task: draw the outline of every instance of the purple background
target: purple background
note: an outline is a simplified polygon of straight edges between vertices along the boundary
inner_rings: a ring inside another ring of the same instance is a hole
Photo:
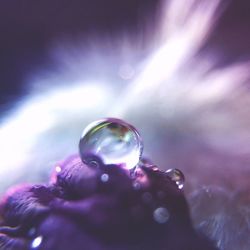
[[[0,7],[0,110],[6,109],[12,105],[18,97],[26,93],[25,82],[26,76],[31,72],[40,68],[48,68],[53,69],[55,66],[52,59],[49,55],[48,50],[52,42],[56,39],[65,38],[75,40],[79,37],[86,36],[92,33],[102,33],[111,34],[120,29],[129,30],[133,32],[140,30],[140,21],[143,21],[145,17],[154,20],[154,12],[159,0],[129,0],[125,1],[111,0],[59,0],[0,0]],[[221,64],[228,63],[235,61],[246,60],[250,56],[250,31],[249,27],[250,19],[250,2],[243,0],[234,0],[232,1],[224,1],[227,8],[207,44],[221,55]]]

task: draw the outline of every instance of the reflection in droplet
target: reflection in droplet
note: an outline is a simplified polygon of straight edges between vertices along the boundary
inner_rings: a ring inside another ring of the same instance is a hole
[[[104,183],[109,181],[109,175],[105,173],[101,175],[101,181],[104,182]]]
[[[43,238],[42,236],[39,236],[35,238],[31,243],[31,249],[36,249],[37,248],[41,245]]]
[[[158,223],[161,224],[163,224],[167,222],[170,216],[169,212],[168,212],[167,208],[163,207],[158,207],[158,208],[154,210],[153,215],[154,220]]]
[[[184,187],[185,178],[183,173],[178,169],[170,169],[165,172],[171,179],[173,181],[177,184],[178,188],[181,189]]]
[[[123,167],[127,169],[132,169],[139,163],[141,156],[143,148],[142,141],[140,136],[137,130],[132,126],[122,120],[117,119],[113,118],[109,118],[101,120],[92,123],[85,129],[80,140],[79,147],[80,155],[83,162],[89,165],[91,161],[91,156],[95,156],[99,157],[104,164],[115,164]]]

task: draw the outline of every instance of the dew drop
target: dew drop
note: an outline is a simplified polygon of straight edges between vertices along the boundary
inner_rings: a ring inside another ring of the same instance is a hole
[[[158,172],[159,170],[159,168],[155,166],[154,165],[151,169],[155,172]]]
[[[169,212],[168,212],[167,208],[163,207],[158,207],[158,208],[154,210],[153,215],[154,220],[158,223],[161,224],[163,224],[167,222],[170,216]]]
[[[43,238],[42,236],[39,236],[34,239],[33,240],[31,243],[31,249],[36,249],[41,245]]]
[[[97,168],[101,165],[97,162],[99,161],[94,160],[90,160],[88,163],[89,166],[95,168]]]
[[[144,157],[142,157],[140,161],[140,165],[147,167],[153,166],[153,162],[149,159]]]
[[[139,190],[141,188],[141,184],[139,182],[135,181],[135,183],[134,181],[132,185],[134,189],[135,190]]]
[[[144,164],[143,166],[150,170],[154,172],[159,172],[160,171],[158,167],[156,165],[150,164]]]
[[[174,181],[177,185],[179,189],[182,189],[184,186],[185,178],[183,173],[178,169],[170,169],[166,171],[165,174],[170,177],[172,181]]]
[[[142,199],[144,203],[148,204],[152,203],[153,199],[153,197],[151,193],[147,192],[146,192],[142,194]]]
[[[101,180],[104,184],[105,183],[109,181],[109,175],[105,173],[101,175]]]
[[[82,161],[88,165],[91,161],[92,156],[99,157],[101,161],[105,164],[115,164],[130,170],[134,168],[138,164],[140,160],[143,148],[142,140],[138,132],[134,127],[122,120],[113,118],[109,118],[97,121],[96,121],[87,126],[82,135],[79,144],[79,150]]]
[[[131,171],[130,176],[132,180],[134,180],[133,184],[133,188],[137,190],[139,189],[148,187],[150,183],[149,179],[145,172],[139,167],[137,167]]]
[[[36,233],[36,228],[32,227],[28,232],[28,236],[33,238]]]
[[[60,173],[62,170],[60,166],[58,164],[55,168],[56,173]]]

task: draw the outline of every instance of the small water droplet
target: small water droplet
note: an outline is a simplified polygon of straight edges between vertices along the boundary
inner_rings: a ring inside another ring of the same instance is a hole
[[[56,173],[60,173],[62,170],[60,166],[58,164],[55,168]]]
[[[142,199],[144,203],[149,204],[152,202],[153,198],[151,193],[147,192],[146,192],[142,194]]]
[[[153,164],[151,160],[147,158],[143,157],[142,157],[140,161],[140,165],[147,166],[152,166]]]
[[[154,166],[153,165],[152,169],[154,172],[158,172],[159,170],[159,168]]]
[[[80,154],[82,161],[88,165],[91,161],[91,156],[95,156],[99,157],[101,161],[105,164],[115,164],[123,167],[127,169],[132,169],[139,163],[141,156],[143,148],[142,140],[138,132],[134,127],[122,120],[113,118],[109,118],[101,120],[92,123],[84,130],[80,140],[79,147]]]
[[[178,169],[170,169],[165,172],[167,176],[169,176],[173,182],[174,181],[177,185],[180,190],[181,189],[184,187],[185,178],[183,173]]]
[[[139,182],[135,181],[134,183],[133,181],[133,187],[135,190],[139,190],[141,188],[141,184]]]
[[[99,164],[97,163],[98,162],[93,160],[88,163],[90,167],[97,168],[99,167]]]
[[[153,165],[147,164],[143,166],[146,167],[146,168],[152,170],[150,171],[156,172],[160,171],[158,167],[157,166],[152,164]]]
[[[59,173],[63,170],[62,169],[60,165],[56,165],[53,170],[50,180],[51,183],[56,183],[57,182],[58,174],[61,174]]]
[[[139,167],[135,167],[137,168],[133,169],[133,172],[131,172],[130,177],[132,179],[136,182],[133,183],[139,183],[135,185],[141,184],[140,185],[140,188],[145,188],[149,186],[150,182],[148,177],[144,171]]]
[[[35,249],[39,247],[41,245],[43,238],[42,236],[40,236],[36,237],[36,238],[32,240],[31,245],[31,249]]]
[[[105,183],[109,181],[109,175],[105,173],[101,175],[101,181]]]
[[[28,231],[28,236],[30,237],[34,237],[34,236],[36,233],[36,228],[33,227],[29,229],[31,230]]]
[[[153,215],[155,221],[160,224],[163,224],[167,222],[170,216],[169,212],[168,212],[167,208],[163,207],[158,207],[158,208],[154,210]]]

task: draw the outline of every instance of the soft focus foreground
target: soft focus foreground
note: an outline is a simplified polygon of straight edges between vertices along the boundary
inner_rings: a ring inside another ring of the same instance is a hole
[[[127,120],[140,131],[144,139],[146,155],[162,169],[180,168],[186,176],[186,185],[185,190],[189,199],[195,225],[217,241],[217,245],[222,249],[248,249],[250,244],[249,239],[249,223],[250,131],[249,106],[250,102],[249,87],[249,63],[236,62],[228,66],[218,67],[216,52],[201,53],[212,30],[219,14],[225,7],[220,0],[205,1],[191,0],[186,2],[173,0],[162,4],[156,35],[152,37],[149,29],[135,38],[127,34],[118,35],[109,39],[105,37],[92,38],[91,49],[81,46],[81,41],[75,45],[68,41],[60,41],[51,48],[51,52],[58,64],[59,72],[35,72],[30,78],[31,94],[25,98],[11,111],[2,118],[0,126],[1,174],[1,192],[13,183],[43,181],[47,178],[56,162],[77,150],[77,145],[83,128],[90,122],[102,117],[113,116]],[[94,71],[94,75],[85,70],[86,63]]]
[[[4,218],[0,225],[0,249],[5,250],[78,250],[82,249],[101,250],[137,250],[141,249],[150,250],[154,249],[161,250],[218,250],[213,247],[212,242],[193,229],[189,215],[187,203],[183,193],[172,179],[163,172],[156,168],[141,164],[134,173],[132,178],[128,170],[117,165],[104,165],[101,160],[96,158],[96,165],[91,167],[84,164],[78,156],[71,156],[65,161],[60,163],[57,167],[49,185],[27,185],[19,188],[6,195],[4,201],[0,203],[0,215]]]

